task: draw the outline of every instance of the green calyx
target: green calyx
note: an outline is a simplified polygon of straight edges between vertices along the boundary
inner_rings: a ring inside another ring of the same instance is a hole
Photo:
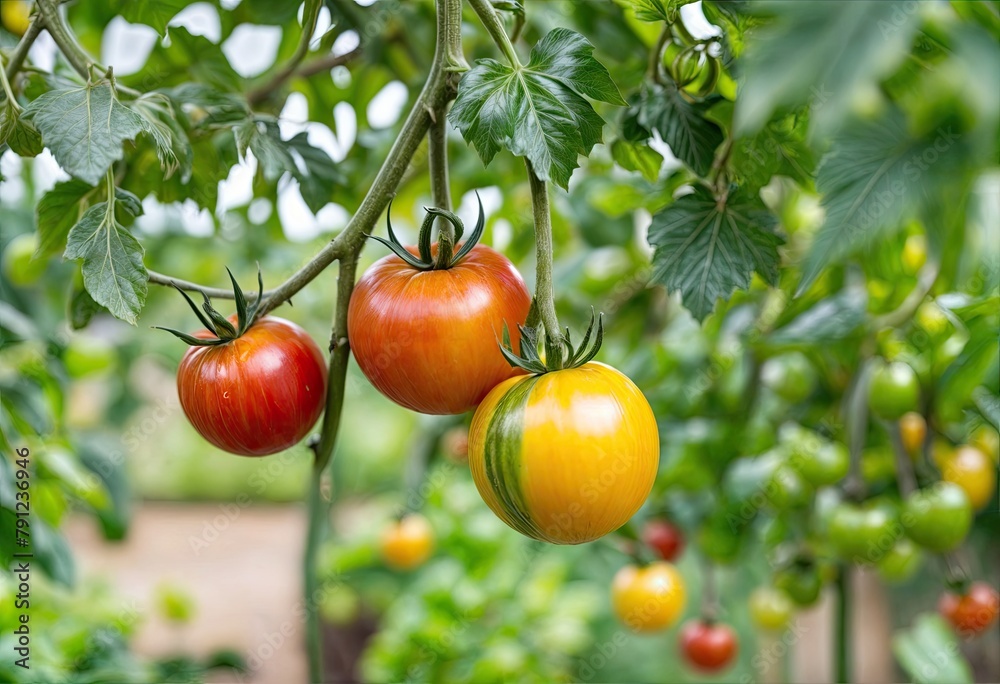
[[[262,301],[263,285],[261,272],[258,264],[258,294],[253,303],[249,304],[244,293],[230,270],[226,268],[232,283],[237,313],[237,325],[235,326],[214,308],[209,297],[203,292],[202,312],[185,291],[174,283],[171,283],[182,295],[205,327],[214,334],[215,338],[199,338],[167,327],[153,326],[154,328],[167,331],[192,346],[216,346],[225,344],[243,335],[256,319],[258,309]]]
[[[464,234],[464,225],[461,219],[453,212],[434,207],[424,207],[427,214],[421,226],[418,243],[419,256],[414,256],[401,244],[394,233],[389,215],[391,211],[391,201],[387,211],[387,222],[388,240],[374,235],[367,236],[387,246],[393,253],[415,269],[423,271],[448,269],[458,264],[473,248],[482,236],[485,224],[485,217],[481,200],[476,192],[479,205],[478,219],[475,228],[456,253],[455,248]],[[454,227],[454,238],[449,232],[440,231],[438,237],[438,250],[436,256],[432,257],[431,250],[431,239],[433,226],[439,217],[447,221]]]
[[[499,348],[510,366],[520,368],[531,374],[542,374],[548,372],[579,367],[591,361],[597,354],[603,342],[603,313],[595,314],[593,308],[591,321],[582,340],[578,346],[573,345],[570,330],[566,328],[560,349],[564,350],[563,357],[559,359],[547,358],[543,361],[538,352],[540,326],[534,323],[537,317],[537,306],[533,300],[526,325],[517,325],[521,336],[518,353],[514,353],[506,322],[503,329],[503,338]],[[596,334],[591,345],[591,340],[596,324]]]

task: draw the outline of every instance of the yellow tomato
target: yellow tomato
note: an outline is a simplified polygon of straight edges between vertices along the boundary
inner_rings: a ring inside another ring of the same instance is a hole
[[[646,632],[667,628],[676,622],[683,612],[686,596],[683,578],[672,564],[665,562],[655,562],[645,566],[628,565],[620,569],[614,577],[611,589],[613,609],[617,617],[633,631]]]
[[[997,481],[996,467],[989,457],[976,447],[965,445],[958,448],[942,463],[942,479],[956,484],[965,491],[974,509],[981,509],[991,500]]]
[[[760,627],[767,630],[778,631],[785,629],[791,619],[795,608],[792,600],[783,590],[771,587],[763,586],[755,589],[751,594],[749,600],[749,607],[752,620]]]
[[[914,274],[925,264],[927,255],[926,240],[924,234],[914,234],[907,237],[905,242],[901,260],[907,273]]]
[[[469,435],[469,460],[471,472],[480,494],[493,512],[512,528],[532,538],[558,544],[574,544],[592,541],[622,526],[640,508],[652,488],[659,461],[659,439],[655,416],[641,392],[625,375],[603,363],[589,362],[581,367],[512,378],[497,385],[480,404],[474,416]]]
[[[433,531],[428,521],[421,514],[410,514],[385,529],[382,534],[380,546],[381,555],[386,564],[393,568],[401,570],[408,570],[417,567],[427,560],[433,548]]]
[[[5,28],[12,33],[21,36],[25,33],[29,25],[29,19],[31,4],[30,0],[3,0],[0,3],[0,20]]]
[[[982,425],[972,433],[969,439],[969,443],[974,446],[987,455],[996,463],[1000,460],[1000,434],[989,425]]]
[[[908,453],[912,456],[920,453],[926,434],[926,422],[922,415],[916,412],[911,411],[900,417],[899,422],[900,435],[903,444]]]

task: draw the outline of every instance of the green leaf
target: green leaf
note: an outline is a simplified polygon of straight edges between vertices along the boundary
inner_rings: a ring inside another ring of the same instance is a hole
[[[24,114],[31,119],[41,133],[45,144],[65,171],[94,186],[100,181],[111,164],[123,157],[122,142],[133,139],[145,129],[142,119],[133,111],[119,102],[110,84],[106,80],[96,84],[51,91],[43,94],[28,105]]]
[[[625,104],[607,69],[592,57],[593,47],[581,34],[560,27],[549,32],[533,47],[528,65],[511,67],[491,59],[479,60],[463,77],[449,118],[488,166],[501,147],[530,160],[539,178],[567,188],[571,172],[578,166],[577,154],[588,155],[595,144],[602,141],[603,120],[584,97],[619,105]]]
[[[973,399],[976,406],[983,417],[990,422],[995,430],[1000,430],[1000,395],[995,394],[986,388],[981,386],[973,390]]]
[[[253,152],[264,175],[265,179],[271,182],[277,181],[283,173],[296,168],[294,160],[280,136],[280,132],[276,122],[257,119],[251,119],[237,128],[235,132],[239,154],[244,157],[248,149]]]
[[[731,154],[730,166],[744,190],[756,190],[768,184],[773,176],[778,175],[789,177],[805,187],[811,185],[816,162],[814,153],[806,142],[807,120],[806,114],[795,114],[770,122],[754,135],[741,138],[736,141]]]
[[[961,142],[951,128],[942,128],[931,139],[914,139],[908,134],[903,114],[890,109],[882,119],[857,123],[844,129],[834,140],[817,173],[817,189],[823,196],[822,204],[826,214],[824,224],[818,232],[805,262],[799,293],[807,289],[827,264],[839,260],[863,246],[897,232],[905,223],[904,219],[928,204],[939,190],[962,175],[956,172],[961,159]]]
[[[72,587],[75,581],[75,565],[70,547],[62,535],[56,530],[34,515],[31,520],[31,545],[30,549],[42,570],[53,581],[68,587]]]
[[[784,242],[774,231],[777,220],[757,197],[743,195],[734,190],[725,200],[717,200],[709,190],[699,185],[693,193],[680,198],[653,217],[648,238],[655,251],[653,258],[653,279],[661,283],[670,291],[681,291],[683,303],[696,319],[702,320],[712,311],[719,297],[727,300],[734,290],[748,288],[755,271],[771,284],[777,280],[779,260],[778,246]]]
[[[146,298],[148,278],[148,273],[143,263],[143,247],[124,227],[117,223],[114,214],[114,203],[102,202],[91,207],[69,233],[65,255],[67,259],[83,259],[82,270],[86,289],[97,303],[107,308],[113,315],[134,325]]]
[[[640,172],[649,182],[656,182],[663,162],[663,157],[649,146],[642,143],[635,143],[619,138],[612,143],[611,150],[614,159],[623,169]]]
[[[149,93],[141,96],[131,103],[131,107],[141,118],[144,131],[151,137],[156,147],[158,157],[166,179],[179,170],[182,183],[188,183],[192,174],[193,152],[186,134],[175,118],[170,99],[163,93]]]
[[[1000,353],[1000,341],[997,336],[997,316],[987,316],[978,319],[969,328],[969,338],[962,351],[945,370],[940,379],[937,394],[943,402],[950,402],[956,406],[964,406],[972,395],[975,388],[985,380],[988,373],[995,363]]]
[[[187,6],[188,0],[122,0],[118,5],[117,10],[129,23],[140,23],[154,28],[161,36],[165,34],[167,23],[179,12]]]
[[[332,199],[334,187],[344,184],[344,179],[333,159],[324,151],[309,144],[307,133],[300,132],[285,143],[291,151],[295,162],[292,174],[299,183],[301,195],[312,212],[317,213]]]
[[[915,684],[967,684],[973,681],[969,664],[961,653],[955,634],[938,614],[925,613],[917,616],[913,627],[908,630],[901,630],[894,635],[892,642],[892,649],[900,665]]]
[[[665,21],[672,22],[677,19],[680,7],[696,0],[623,0],[622,4],[632,8],[637,18],[642,21],[651,22]]]
[[[837,294],[819,302],[767,336],[768,343],[775,345],[822,344],[827,341],[841,340],[851,336],[865,321],[867,306],[867,289],[862,287],[849,287]]]
[[[42,197],[36,208],[36,221],[39,238],[39,244],[36,254],[39,258],[46,257],[64,250],[67,236],[71,228],[78,223],[87,207],[87,201],[97,189],[81,180],[71,179],[58,183]]]
[[[67,313],[70,325],[73,330],[80,330],[86,327],[94,315],[103,312],[107,312],[106,308],[95,302],[87,290],[80,284],[74,283],[70,291]]]
[[[896,3],[867,1],[844,3],[831,2],[807,3],[773,1],[757,4],[756,9],[775,16],[773,23],[749,35],[743,63],[744,82],[741,87],[735,113],[735,130],[741,135],[755,132],[764,126],[778,108],[797,106],[812,100],[812,122],[818,131],[829,132],[838,126],[850,112],[859,93],[874,91],[883,77],[890,75],[908,54],[921,13],[903,11]]]
[[[167,31],[170,44],[164,45],[165,41],[157,42],[141,72],[119,78],[121,82],[145,92],[189,83],[202,85],[228,92],[240,92],[246,81],[236,73],[218,44],[213,43],[204,36],[191,34],[186,28],[171,25]]]
[[[675,156],[702,177],[707,176],[713,163],[715,151],[724,139],[723,130],[718,124],[704,117],[714,102],[689,102],[673,83],[667,85],[651,84],[644,86],[639,105],[638,124],[648,130],[656,130],[668,145]]]
[[[11,101],[7,100],[3,109],[0,113],[0,145],[6,144],[17,154],[23,157],[33,157],[41,153],[44,148],[40,134],[31,122],[22,117],[19,111]]]

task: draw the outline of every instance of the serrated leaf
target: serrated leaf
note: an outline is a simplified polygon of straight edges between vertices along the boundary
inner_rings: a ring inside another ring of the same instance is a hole
[[[863,287],[850,287],[837,294],[819,302],[770,334],[766,340],[772,345],[799,345],[820,344],[849,337],[865,323],[867,307],[867,290]]]
[[[646,144],[630,142],[620,138],[612,142],[611,149],[613,160],[626,170],[640,172],[648,181],[653,182],[657,180],[663,161],[663,157]]]
[[[23,157],[33,157],[41,153],[44,148],[40,134],[31,122],[22,117],[20,113],[8,99],[0,114],[0,145],[6,144],[17,154]]]
[[[762,128],[778,108],[798,106],[812,100],[812,122],[818,131],[829,132],[838,126],[850,112],[857,93],[876,88],[882,78],[892,73],[909,53],[912,39],[920,20],[920,12],[903,12],[892,2],[804,3],[774,1],[755,5],[756,10],[775,16],[773,23],[749,35],[742,66],[745,78],[735,110],[735,130],[741,135],[754,132]]]
[[[95,302],[87,290],[74,283],[70,293],[67,312],[70,325],[73,330],[79,330],[86,327],[94,315],[106,311],[106,308]]]
[[[150,93],[140,97],[131,103],[131,107],[141,118],[144,130],[154,142],[165,178],[169,177],[179,170],[182,184],[190,180],[192,170],[193,152],[185,132],[176,119],[169,98],[161,93]]]
[[[528,65],[513,68],[491,59],[478,60],[475,67],[463,76],[449,118],[488,165],[501,147],[529,159],[539,178],[566,187],[572,172],[578,165],[577,154],[589,154],[594,145],[602,141],[603,120],[584,97],[621,105],[625,104],[607,69],[592,57],[593,47],[581,34],[559,27],[548,33],[533,47]]]
[[[165,34],[167,23],[188,4],[188,0],[122,0],[118,5],[117,9],[125,19],[131,23],[140,23],[154,28],[161,36]]]
[[[116,206],[120,206],[124,211],[133,217],[140,217],[144,212],[141,201],[135,194],[127,190],[115,187]]]
[[[134,325],[145,300],[147,292],[148,273],[143,263],[143,248],[131,234],[115,220],[113,208],[105,201],[91,207],[69,233],[65,255],[67,259],[82,259],[82,269],[85,287],[97,303],[107,308],[113,315]]]
[[[667,85],[651,84],[645,85],[640,100],[637,123],[646,130],[656,130],[668,145],[675,156],[702,177],[707,176],[711,168],[716,150],[724,139],[724,132],[718,124],[704,117],[712,103],[708,101],[689,103],[673,83]]]
[[[140,72],[119,78],[121,82],[145,92],[155,88],[163,89],[188,83],[203,84],[222,91],[240,92],[246,81],[235,72],[219,45],[212,42],[204,36],[191,34],[185,27],[171,26],[166,30],[170,41],[158,41]]]
[[[814,153],[806,141],[807,124],[805,115],[791,115],[770,122],[754,135],[738,139],[734,144],[729,165],[745,190],[756,190],[768,184],[773,176],[778,175],[789,177],[802,185],[811,185],[816,162]]]
[[[87,201],[97,189],[81,180],[71,179],[58,183],[42,197],[36,208],[36,222],[39,239],[39,245],[35,255],[41,258],[63,251],[69,231],[80,219],[87,208]]]
[[[122,143],[131,140],[144,130],[142,119],[133,111],[119,102],[109,82],[103,81],[99,83],[47,92],[31,102],[25,110],[25,116],[29,117],[41,133],[45,144],[65,171],[94,186],[100,181],[111,164],[123,157]]]
[[[908,630],[901,630],[894,635],[892,642],[892,650],[902,668],[916,684],[967,684],[973,682],[970,668],[959,648],[955,634],[938,614],[924,613],[916,617],[913,627]]]
[[[661,21],[672,22],[676,20],[681,6],[696,1],[694,0],[622,0],[621,4],[632,8],[638,20],[649,22],[656,22]]]
[[[773,231],[778,221],[757,197],[745,196],[734,190],[724,201],[717,200],[708,189],[698,186],[693,193],[680,198],[653,217],[648,236],[649,243],[656,248],[653,258],[653,280],[662,284],[671,292],[680,291],[683,303],[696,319],[702,320],[713,310],[719,298],[728,299],[734,290],[748,288],[754,271],[771,284],[777,280],[779,260],[778,247],[784,240]]]
[[[295,163],[291,173],[299,183],[301,196],[312,212],[317,214],[332,198],[334,187],[343,183],[344,179],[333,159],[324,151],[309,144],[307,133],[301,132],[285,143],[291,151]]]
[[[241,156],[245,156],[248,149],[252,151],[266,179],[271,182],[278,180],[282,174],[295,168],[294,160],[280,137],[280,132],[276,122],[252,119],[235,129],[238,151]]]
[[[880,119],[857,123],[843,130],[835,139],[817,171],[817,190],[823,195],[822,204],[826,215],[804,264],[800,293],[807,289],[826,265],[899,230],[905,223],[904,219],[932,200],[934,193],[960,176],[956,171],[961,161],[961,146],[951,129],[941,129],[932,139],[918,139],[910,137],[902,113],[893,109]]]

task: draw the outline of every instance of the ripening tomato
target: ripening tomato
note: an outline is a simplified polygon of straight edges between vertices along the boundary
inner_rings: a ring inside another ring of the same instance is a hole
[[[782,590],[766,586],[762,586],[755,589],[751,594],[749,600],[749,607],[751,618],[758,626],[766,630],[777,631],[783,630],[790,620],[794,611],[794,604],[790,597]]]
[[[995,588],[983,582],[974,582],[965,595],[958,595],[952,592],[947,592],[941,596],[939,603],[939,611],[954,627],[959,634],[972,636],[984,632],[996,619],[1000,602],[1000,596]]]
[[[416,513],[411,513],[389,526],[383,531],[380,541],[380,553],[387,566],[400,570],[409,570],[417,567],[425,562],[432,552],[434,543],[432,527],[425,517]]]
[[[664,520],[649,520],[643,528],[642,539],[645,544],[656,551],[663,560],[672,562],[680,555],[684,547],[684,536],[681,530],[671,522]]]
[[[944,459],[941,468],[942,480],[956,484],[965,491],[973,508],[979,510],[986,506],[992,498],[996,485],[997,478],[996,467],[989,457],[976,447],[967,445],[959,447],[949,456]]]
[[[393,253],[372,264],[359,281],[350,300],[348,326],[350,344],[358,364],[371,383],[386,396],[406,408],[426,414],[458,414],[474,409],[492,388],[517,372],[506,362],[497,345],[506,324],[516,349],[519,340],[518,325],[525,322],[532,298],[519,273],[505,256],[487,246],[477,245],[451,267],[419,270]],[[431,246],[431,257],[437,257],[438,244]],[[407,248],[415,256],[417,248]]]
[[[613,610],[620,621],[635,632],[648,632],[666,628],[674,624],[683,612],[686,596],[684,580],[673,564],[662,562],[655,562],[644,566],[628,565],[621,568],[613,579],[611,590]]]
[[[473,418],[469,438],[469,462],[473,478],[486,504],[508,525],[527,536],[552,543],[575,544],[592,541],[624,525],[641,506],[652,488],[660,457],[657,422],[646,399],[632,381],[611,366],[591,361],[579,367],[511,378],[496,386],[479,406]]]
[[[914,411],[910,411],[901,416],[899,420],[899,424],[900,436],[904,447],[908,453],[912,456],[920,453],[926,434],[927,428],[925,418],[919,413]]]
[[[723,669],[732,663],[738,649],[738,638],[730,626],[720,623],[711,623],[701,620],[696,620],[684,624],[679,637],[680,649],[686,661],[697,669],[707,672],[715,672]]]
[[[325,361],[319,348],[305,330],[291,322],[277,317],[264,317],[248,327],[242,335],[217,346],[191,346],[181,360],[177,375],[179,398],[183,411],[197,431],[212,444],[231,453],[246,456],[261,456],[275,453],[295,445],[307,434],[321,414],[325,403],[327,373]],[[195,333],[194,337],[208,339],[211,335],[207,330]]]

